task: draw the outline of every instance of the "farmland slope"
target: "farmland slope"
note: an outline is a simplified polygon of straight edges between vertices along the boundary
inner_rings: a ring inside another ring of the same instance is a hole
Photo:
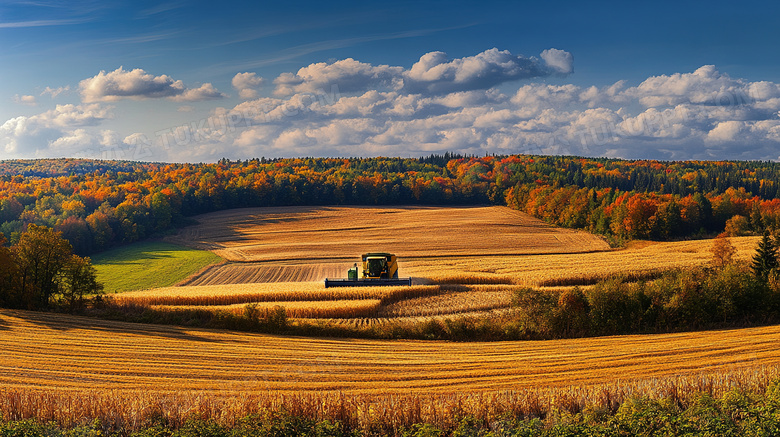
[[[503,207],[405,207],[286,207],[241,209],[216,212],[196,217],[198,225],[188,227],[167,238],[169,242],[210,250],[231,262],[210,267],[178,285],[210,285],[273,282],[319,281],[327,277],[342,277],[363,252],[384,251],[399,254],[403,274],[412,274],[424,278],[437,273],[453,259],[464,257],[500,256],[504,257],[545,254],[567,254],[605,251],[610,249],[602,239],[589,233],[551,226],[526,214]],[[416,261],[417,269],[406,271],[405,267]]]
[[[583,385],[705,372],[715,373],[751,366],[772,366],[780,364],[776,346],[780,340],[780,326],[716,331],[645,336],[629,336],[536,342],[462,343],[299,338],[124,323],[45,313],[0,310],[0,386],[28,388],[146,390],[159,392],[190,390],[227,394],[317,390],[359,394],[390,392],[421,393],[443,393]]]
[[[490,255],[588,252],[610,249],[602,239],[588,233],[551,226],[526,214],[503,207],[404,207],[289,207],[237,209],[196,216],[199,224],[184,229],[174,236],[169,237],[169,241],[209,249],[230,261],[289,261],[304,260],[318,262],[330,260],[354,260],[357,253],[381,250],[401,254],[405,259],[436,256]]]
[[[167,239],[172,242],[213,251],[231,262],[211,266],[177,285],[195,286],[254,283],[320,281],[327,277],[343,277],[362,252],[387,251],[398,254],[401,276],[413,276],[414,283],[423,284],[431,281],[458,283],[476,278],[488,283],[512,283],[536,286],[552,283],[589,283],[612,274],[644,272],[707,265],[711,259],[712,240],[668,242],[643,242],[621,250],[611,250],[601,238],[588,233],[551,226],[526,214],[502,207],[293,207],[241,209],[217,212],[198,216],[199,224],[183,229]],[[736,259],[748,259],[752,254],[759,237],[731,238],[737,250]]]

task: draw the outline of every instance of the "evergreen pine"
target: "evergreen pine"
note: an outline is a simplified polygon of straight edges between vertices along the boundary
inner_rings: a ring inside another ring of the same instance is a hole
[[[776,243],[770,236],[769,232],[765,231],[761,241],[760,241],[753,259],[752,269],[757,278],[761,278],[766,280],[772,271],[778,269],[779,265],[777,255],[778,248]]]

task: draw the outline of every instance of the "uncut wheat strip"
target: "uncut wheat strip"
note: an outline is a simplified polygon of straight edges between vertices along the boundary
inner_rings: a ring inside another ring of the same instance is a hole
[[[238,315],[244,315],[247,305],[254,304],[257,310],[266,311],[278,306],[282,306],[288,317],[295,318],[309,318],[313,319],[324,318],[344,318],[369,317],[377,312],[382,303],[380,299],[362,299],[358,300],[310,301],[297,301],[283,302],[283,306],[279,302],[252,302],[248,304],[216,305],[211,306],[201,305],[152,305],[150,309],[161,311],[185,311],[202,310],[214,312],[223,311]]]
[[[329,300],[379,299],[389,301],[440,293],[440,286],[361,287],[325,288],[321,283],[267,283],[265,284],[248,284],[172,287],[122,293],[113,296],[113,301],[119,305],[218,305],[241,304],[253,302],[277,302]]]

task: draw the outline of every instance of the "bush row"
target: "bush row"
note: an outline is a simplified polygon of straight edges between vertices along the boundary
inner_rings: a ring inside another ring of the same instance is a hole
[[[780,287],[776,281],[756,277],[746,265],[733,263],[717,269],[700,268],[669,271],[652,281],[632,283],[618,277],[599,282],[592,288],[585,290],[577,287],[561,292],[542,291],[528,288],[517,291],[515,297],[516,319],[524,338],[556,338],[707,329],[735,326],[763,325],[780,321]]]

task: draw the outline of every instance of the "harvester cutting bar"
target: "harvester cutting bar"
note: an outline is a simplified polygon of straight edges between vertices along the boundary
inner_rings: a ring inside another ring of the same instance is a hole
[[[365,278],[355,279],[325,279],[325,288],[334,287],[350,287],[373,286],[412,286],[411,279],[410,277],[408,278],[376,279]]]

